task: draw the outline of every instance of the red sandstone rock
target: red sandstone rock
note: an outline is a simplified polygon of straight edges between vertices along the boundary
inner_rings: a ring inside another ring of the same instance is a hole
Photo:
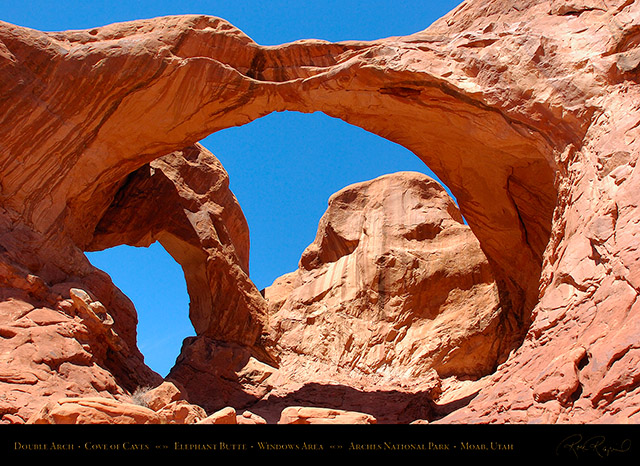
[[[376,420],[373,416],[363,413],[352,412],[340,410],[322,408],[308,407],[289,407],[282,412],[281,417],[278,424],[376,424]]]
[[[271,307],[270,336],[280,357],[278,373],[266,379],[273,388],[252,408],[275,422],[275,408],[300,403],[332,409],[331,400],[339,399],[341,407],[373,413],[382,422],[407,422],[448,412],[457,402],[455,397],[445,397],[442,391],[444,377],[448,388],[456,384],[448,379],[478,376],[488,372],[500,361],[502,334],[498,296],[488,263],[469,227],[465,225],[455,204],[439,183],[420,173],[398,173],[348,187],[331,197],[328,208],[320,222],[316,239],[303,253],[299,270],[278,279],[264,293]]]
[[[0,23],[0,280],[0,340],[3,422],[23,422],[41,407],[44,393],[56,399],[77,395],[127,396],[139,386],[157,385],[158,379],[145,365],[135,343],[136,310],[102,273],[92,268],[81,252],[98,246],[97,225],[123,226],[104,214],[123,213],[114,202],[128,179],[151,178],[151,161],[192,146],[211,132],[247,122],[273,111],[322,111],[406,146],[429,165],[452,190],[491,267],[504,317],[504,346],[514,349],[465,407],[459,407],[439,422],[636,422],[639,413],[638,326],[640,271],[639,173],[636,169],[640,134],[638,103],[640,3],[621,0],[606,2],[530,0],[468,0],[426,30],[406,37],[334,44],[313,40],[263,48],[221,19],[198,16],[172,17],[111,25],[89,31],[46,33]],[[221,276],[202,266],[194,276],[192,317],[201,337],[221,348],[232,344],[266,365],[274,364],[264,350],[265,310],[242,269],[242,247],[222,238],[209,249],[205,230],[220,217],[208,218],[202,197],[170,195],[167,209],[187,208],[189,220],[162,226],[164,232],[179,231],[184,257],[206,265],[209,256],[223,265]],[[207,304],[226,298],[227,289],[238,299],[239,317]],[[255,387],[249,383],[232,397],[264,396],[266,378]],[[363,399],[367,390],[346,385],[339,388]],[[90,300],[73,300],[70,289],[84,290]],[[220,289],[205,281],[213,277],[221,278]],[[240,363],[227,367],[235,373],[243,370]],[[163,177],[176,166],[162,166]]]
[[[144,391],[138,395],[143,403],[151,409],[158,411],[171,403],[184,400],[184,395],[174,383],[166,381],[159,386],[144,392]]]
[[[144,406],[136,402],[132,403],[101,397],[63,398],[48,402],[28,420],[28,424],[195,424],[207,418],[206,412],[200,407],[180,399],[171,401],[165,404],[159,404],[159,397],[154,397],[152,393],[147,398],[152,400],[151,406]],[[163,384],[163,391],[167,389],[166,384]]]
[[[510,348],[502,346],[502,336],[508,330],[503,327],[497,289],[488,263],[469,227],[465,225],[456,205],[440,184],[420,173],[405,172],[385,176],[345,188],[331,197],[328,208],[320,221],[316,240],[303,252],[298,271],[285,277],[284,287],[279,280],[265,291],[265,297],[272,302],[270,326],[281,358],[281,366],[297,380],[310,380],[312,373],[349,372],[355,381],[360,374],[374,376],[383,381],[416,386],[425,378],[430,381],[435,370],[443,377],[455,375],[459,377],[478,376],[490,372]]]
[[[264,301],[248,277],[249,234],[247,225],[236,199],[229,189],[228,175],[215,157],[199,144],[167,155],[140,168],[120,183],[111,203],[96,226],[93,237],[87,248],[92,251],[122,244],[147,247],[157,239],[182,266],[191,300],[189,314],[197,334],[247,345],[255,345],[262,328]],[[158,215],[158,205],[164,206],[163,215]]]
[[[200,405],[210,413],[231,405],[239,410],[250,406],[267,395],[275,383],[276,368],[255,358],[247,347],[233,343],[227,343],[203,337],[190,337],[185,340],[181,353],[169,375],[174,380],[179,382],[186,387],[190,401]]]
[[[445,412],[469,394],[445,398],[443,379],[476,377],[491,371],[505,355],[500,347],[504,331],[496,286],[487,261],[470,229],[465,225],[453,201],[438,183],[419,173],[398,173],[348,187],[333,195],[319,226],[316,240],[303,253],[298,271],[280,278],[264,292],[271,309],[271,335],[280,356],[279,376],[284,379],[260,406],[288,403],[322,404],[327,410],[331,399],[341,399],[341,407],[372,412],[382,422],[409,422],[421,417],[431,418]],[[340,386],[361,390],[349,396]]]
[[[245,411],[240,415],[236,416],[236,424],[253,425],[259,425],[266,424],[266,420],[261,417],[249,411]]]
[[[182,266],[191,300],[189,314],[197,335],[199,352],[193,352],[192,339],[187,340],[183,349],[189,356],[182,355],[169,376],[182,384],[191,400],[213,411],[230,404],[240,405],[245,395],[243,386],[228,382],[225,357],[213,354],[219,349],[218,340],[236,347],[240,353],[270,361],[260,341],[266,315],[266,303],[248,276],[249,233],[247,225],[236,199],[229,189],[228,176],[215,156],[199,145],[167,155],[144,166],[132,174],[123,182],[97,226],[89,249],[100,249],[121,244],[147,246],[157,239]],[[157,205],[165,205],[165,214],[158,216]],[[212,358],[217,361],[195,361],[199,357]],[[196,374],[192,369],[195,365],[201,368]],[[211,396],[212,390],[216,391],[216,397]]]
[[[226,407],[197,422],[197,424],[237,424],[237,415],[235,409],[231,407]]]
[[[121,243],[141,245],[159,238],[184,265],[190,294],[201,297],[192,301],[191,316],[198,332],[237,341],[251,352],[260,333],[260,313],[266,314],[266,304],[245,273],[248,263],[248,233],[245,220],[228,186],[228,178],[218,161],[204,149],[196,147],[164,157],[130,176],[97,227],[91,248],[106,247]],[[106,275],[90,266],[80,251],[71,247],[67,265],[69,280],[63,275],[46,284],[35,275],[25,274],[7,253],[4,279],[7,311],[1,318],[5,354],[11,354],[11,365],[1,377],[17,388],[26,383],[39,386],[26,393],[22,390],[6,397],[4,413],[13,416],[17,414],[25,421],[42,403],[39,393],[54,394],[58,397],[106,394],[122,399],[139,387],[159,385],[159,377],[144,366],[135,342],[136,315],[132,303],[113,286]],[[53,250],[24,243],[29,250],[19,252],[18,243],[12,252],[37,261],[48,259],[47,267],[52,268],[61,261]],[[183,210],[175,214],[151,221],[159,201]],[[229,312],[229,318],[212,321],[209,309],[213,302]],[[235,281],[231,287],[237,294],[206,285],[211,282],[217,286]],[[34,352],[19,349],[25,338],[33,340]],[[206,176],[207,186],[200,186],[193,175]],[[72,381],[63,383],[44,374],[56,374]],[[254,312],[254,318],[247,317],[243,312]],[[150,169],[156,173],[149,182]],[[115,235],[118,221],[122,229]]]
[[[137,377],[140,384],[150,384],[160,378],[142,364],[142,358],[133,344],[133,351],[111,327],[96,327],[95,322],[87,320],[87,315],[78,314],[70,301],[61,301],[59,306],[44,302],[20,290],[4,288],[0,293],[3,298],[0,317],[0,350],[3,356],[0,380],[3,384],[1,408],[3,415],[11,416],[5,420],[12,423],[26,422],[36,410],[48,401],[81,395],[125,400],[128,391],[118,384]],[[101,331],[108,328],[108,333]]]
[[[188,403],[186,400],[176,400],[166,405],[157,411],[159,415],[166,419],[166,423],[173,424],[195,424],[203,420],[208,416],[205,410],[199,406]]]
[[[148,408],[136,405],[123,403],[105,398],[66,398],[49,403],[31,417],[28,423],[33,424],[160,424],[164,418],[159,414]]]

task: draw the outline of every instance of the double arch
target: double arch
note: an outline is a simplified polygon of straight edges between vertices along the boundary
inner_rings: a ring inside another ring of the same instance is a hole
[[[521,341],[530,322],[530,312],[536,302],[543,256],[549,239],[557,192],[554,185],[556,157],[577,137],[559,118],[557,128],[546,132],[535,119],[509,111],[510,92],[498,96],[470,71],[474,64],[463,56],[454,61],[446,54],[452,46],[450,38],[413,36],[369,42],[328,43],[319,41],[301,41],[276,47],[261,47],[222,19],[203,16],[183,16],[110,25],[96,30],[46,34],[31,31],[49,45],[34,51],[44,62],[60,63],[34,71],[47,86],[28,89],[36,100],[47,94],[47,112],[31,114],[30,124],[18,129],[31,137],[14,140],[29,140],[36,153],[59,153],[64,162],[51,167],[39,184],[50,190],[45,197],[16,160],[7,162],[3,189],[14,193],[11,201],[37,231],[49,234],[63,222],[63,229],[81,250],[99,249],[94,233],[128,178],[149,175],[143,171],[162,156],[177,152],[199,158],[196,142],[223,128],[240,125],[276,111],[323,112],[402,145],[414,153],[450,188],[492,266],[505,311],[505,345],[513,347]],[[259,347],[263,312],[251,303],[243,304],[245,324],[224,326],[216,311],[220,294],[202,293],[212,279],[201,265],[211,259],[184,238],[195,233],[176,226],[185,236],[163,229],[163,244],[184,268],[192,302],[192,316],[197,333]],[[70,114],[73,129],[54,141],[46,140],[53,124],[49,114]],[[71,74],[76,79],[75,100],[60,94],[55,84]],[[234,267],[234,281],[245,284],[246,265],[241,255]],[[36,41],[24,39],[20,46],[34,49]],[[13,44],[22,40],[16,34],[3,42]],[[23,71],[26,82],[35,82],[29,71]],[[19,106],[13,106],[11,116],[19,118]],[[462,74],[467,77],[457,81],[450,77]]]

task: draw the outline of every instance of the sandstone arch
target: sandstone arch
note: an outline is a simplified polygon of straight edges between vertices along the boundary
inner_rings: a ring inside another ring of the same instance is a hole
[[[546,413],[551,421],[573,416],[594,417],[610,411],[600,406],[636,392],[635,343],[624,345],[604,333],[612,314],[622,324],[636,313],[638,253],[629,243],[637,232],[636,207],[637,110],[633,105],[638,79],[638,2],[614,1],[603,7],[580,1],[568,9],[554,1],[482,2],[468,1],[423,32],[408,37],[332,44],[318,41],[302,41],[277,47],[261,47],[223,20],[199,16],[174,17],[113,25],[89,31],[42,33],[2,23],[0,30],[0,88],[4,113],[0,116],[1,184],[5,238],[15,238],[18,231],[38,246],[36,255],[8,240],[12,258],[50,285],[65,273],[77,273],[75,261],[45,263],[61,251],[88,250],[95,231],[125,177],[157,158],[188,147],[213,131],[247,122],[276,110],[322,111],[403,145],[423,159],[452,190],[491,264],[501,290],[502,305],[512,310],[504,323],[514,347],[530,331],[522,349],[496,374],[497,387],[457,414],[460,420],[479,415],[499,421],[522,419],[500,410],[514,386],[504,375],[520,381],[523,387],[514,389],[531,397],[532,416]],[[549,363],[544,352],[565,353],[567,345],[573,350]],[[259,324],[248,337],[259,347]],[[495,407],[483,412],[485,399],[492,399]],[[255,323],[261,312],[250,313]]]
[[[578,135],[566,131],[551,135],[522,116],[511,116],[506,109],[486,103],[493,95],[469,92],[469,83],[460,84],[446,79],[456,65],[469,75],[468,64],[446,62],[438,56],[461,48],[452,39],[429,32],[405,38],[366,43],[329,44],[315,41],[303,41],[282,47],[260,47],[223,20],[194,16],[114,25],[92,31],[44,35],[11,27],[5,42],[10,48],[28,47],[35,39],[46,40],[42,61],[64,56],[63,67],[48,66],[40,76],[24,75],[23,87],[77,75],[76,97],[82,100],[81,129],[59,141],[38,139],[47,131],[15,127],[14,131],[32,132],[31,143],[42,143],[39,152],[64,153],[66,162],[47,171],[49,195],[36,190],[17,158],[7,162],[4,190],[38,231],[47,232],[61,221],[74,242],[83,249],[89,245],[91,228],[108,205],[118,183],[137,167],[171,151],[183,149],[215,130],[243,123],[272,111],[293,110],[307,112],[320,110],[406,146],[426,162],[457,196],[462,210],[492,263],[504,294],[504,304],[513,309],[510,325],[517,340],[529,323],[527,314],[535,302],[542,255],[549,235],[551,215],[555,200],[553,178],[554,153]],[[72,102],[53,88],[33,88],[50,102],[44,114],[33,113],[30,119],[39,128],[50,126],[49,113],[62,113]],[[110,82],[101,70],[122,69]],[[21,110],[13,106],[6,118],[18,118]],[[6,140],[25,140],[13,131]],[[21,91],[13,88],[10,97],[21,98]],[[415,46],[423,40],[431,50]],[[23,152],[25,147],[10,147]]]
[[[130,174],[120,187],[112,203],[98,224],[87,250],[99,250],[119,245],[148,246],[157,240],[183,268],[190,298],[190,318],[198,335],[217,336],[251,346],[259,339],[262,325],[259,293],[248,280],[249,254],[249,231],[238,203],[228,187],[229,180],[219,161],[199,144],[160,158]]]

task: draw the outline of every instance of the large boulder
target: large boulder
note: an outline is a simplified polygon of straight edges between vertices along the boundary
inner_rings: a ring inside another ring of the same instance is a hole
[[[434,369],[440,376],[479,377],[493,371],[511,348],[505,345],[502,337],[506,332],[498,292],[490,266],[470,228],[466,225],[453,200],[439,183],[421,173],[401,172],[347,187],[331,196],[327,210],[320,221],[315,241],[303,252],[298,270],[279,279],[264,292],[270,304],[270,328],[284,367],[298,380],[310,379],[314,373],[324,373],[328,381],[336,372],[350,373],[354,378],[361,374],[406,386],[418,385],[423,378],[432,380]]]

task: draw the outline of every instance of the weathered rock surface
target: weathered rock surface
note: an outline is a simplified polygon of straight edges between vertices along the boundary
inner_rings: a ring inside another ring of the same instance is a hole
[[[93,397],[95,398],[65,398],[49,402],[39,411],[33,415],[29,421],[30,424],[162,424],[163,418],[151,409],[133,404],[129,404],[103,398]]]
[[[47,402],[41,409],[33,414],[27,422],[29,424],[191,424],[206,423],[207,415],[203,408],[189,403],[185,400],[172,401],[159,407],[147,406],[135,403],[125,399],[121,400],[109,399],[102,397],[79,397],[77,398],[61,398]]]
[[[11,258],[9,252],[5,250],[0,259],[0,267],[3,271],[0,289],[0,356],[2,364],[0,371],[0,411],[4,422],[23,423],[47,401],[81,395],[105,398],[105,402],[124,398],[139,385],[154,385],[162,379],[146,367],[135,343],[135,311],[130,301],[110,282],[109,277],[90,266],[82,254],[72,258],[80,265],[75,274],[54,284],[44,284],[38,276],[31,275]],[[80,285],[93,291],[91,297],[86,291],[79,289]],[[28,251],[24,257],[38,257]]]
[[[190,299],[189,315],[197,336],[186,340],[179,358],[169,377],[183,385],[193,401],[212,412],[228,405],[240,406],[251,400],[256,390],[250,383],[241,385],[233,381],[237,371],[241,371],[246,361],[259,359],[272,362],[261,342],[266,316],[266,303],[248,276],[249,258],[249,233],[246,221],[237,201],[229,188],[228,175],[218,160],[202,146],[196,145],[153,161],[130,174],[117,190],[112,202],[97,225],[91,242],[86,248],[90,250],[102,249],[122,244],[145,247],[158,240],[183,268]],[[158,215],[158,205],[164,206],[162,215]],[[230,356],[228,348],[233,348],[236,356]]]
[[[505,342],[497,288],[487,260],[453,201],[440,184],[422,174],[406,172],[389,175],[345,188],[330,199],[329,206],[320,223],[316,240],[302,255],[300,270],[284,277],[263,292],[270,304],[268,348],[278,356],[277,367],[255,359],[244,347],[200,336],[187,339],[170,377],[189,387],[190,398],[211,412],[229,405],[253,410],[274,422],[285,405],[300,402],[318,407],[334,401],[336,392],[357,388],[351,395],[341,394],[342,404],[371,410],[384,421],[411,421],[416,414],[432,416],[433,399],[438,397],[442,377],[478,377],[492,371],[511,348]],[[406,406],[414,402],[418,392],[426,405],[418,412]],[[371,402],[377,397],[386,403]],[[388,394],[375,394],[383,388]]]
[[[230,189],[228,175],[218,160],[202,146],[195,145],[159,158],[133,172],[120,183],[111,203],[98,223],[87,250],[99,250],[123,244],[146,247],[158,240],[183,268],[188,290],[191,300],[189,314],[197,334],[248,345],[255,344],[262,330],[261,314],[264,310],[262,297],[248,278],[249,256],[249,233],[246,221],[238,203]],[[158,213],[158,205],[163,207],[162,213]]]
[[[271,306],[270,328],[284,372],[291,367],[291,376],[300,381],[311,378],[309,373],[324,373],[327,378],[338,372],[348,373],[354,380],[359,375],[368,375],[407,386],[417,386],[425,379],[432,381],[434,369],[440,376],[477,377],[491,372],[511,348],[503,345],[503,335],[509,332],[503,326],[498,294],[489,264],[472,232],[463,220],[454,202],[439,183],[420,173],[403,172],[352,185],[333,195],[321,220],[315,240],[303,253],[297,271],[278,280],[264,292]]]
[[[226,407],[197,422],[199,424],[237,424],[237,414],[234,408],[230,407]]]
[[[185,393],[172,382],[166,381],[153,388],[141,387],[129,396],[124,396],[119,399],[110,399],[103,397],[79,397],[51,399],[28,419],[27,423],[32,424],[187,424],[210,423],[225,423],[227,416],[217,413],[209,418],[202,407],[189,403],[185,398]],[[233,412],[235,424],[235,410]]]
[[[276,382],[278,370],[275,366],[261,361],[255,357],[247,347],[233,343],[216,340],[205,336],[186,338],[180,354],[168,376],[184,385],[188,393],[189,400],[204,407],[210,413],[231,405],[238,410],[249,407],[269,393]]]
[[[179,400],[170,403],[158,411],[159,415],[166,419],[166,422],[172,424],[195,424],[207,417],[206,411],[200,406],[191,404],[184,400]]]
[[[236,424],[249,425],[262,425],[267,424],[266,420],[260,416],[255,414],[249,411],[245,411],[240,415],[236,415]]]
[[[24,422],[42,406],[43,397],[98,396],[118,399],[141,385],[157,385],[157,377],[145,365],[135,345],[135,309],[104,275],[91,266],[81,252],[108,245],[103,232],[123,224],[109,218],[127,213],[114,203],[130,175],[136,183],[152,177],[147,164],[177,151],[188,154],[199,140],[214,131],[247,122],[274,111],[323,111],[405,146],[426,162],[451,190],[488,260],[498,291],[505,342],[514,351],[482,384],[476,397],[438,422],[638,422],[640,400],[638,297],[640,271],[639,176],[636,164],[639,152],[640,3],[633,1],[469,0],[424,31],[405,37],[333,44],[314,40],[263,48],[223,20],[201,16],[172,17],[117,24],[91,30],[46,33],[0,23],[0,341],[2,358],[0,411],[3,422]],[[163,236],[186,248],[176,255],[191,278],[192,316],[200,337],[218,346],[233,345],[263,364],[273,364],[265,346],[266,306],[247,280],[239,244],[205,232],[218,217],[206,217],[206,196],[172,196],[171,207],[188,204],[178,224],[126,233],[133,242]],[[227,298],[216,286],[230,291],[237,299],[229,309],[214,306]],[[159,169],[175,186],[183,176],[166,175],[177,167],[170,164]],[[228,269],[220,275],[206,266],[209,256]],[[367,398],[355,387],[355,397]]]
[[[375,424],[377,419],[367,414],[347,411],[318,408],[304,407],[289,407],[282,412],[279,424]]]
[[[66,235],[58,235],[54,241],[32,231],[7,214],[2,236],[2,306],[7,310],[1,314],[3,357],[7,364],[3,379],[6,385],[2,411],[10,422],[24,422],[48,398],[103,395],[118,401],[139,387],[158,385],[161,378],[146,367],[136,345],[136,312],[133,305],[112,283],[107,275],[91,266],[80,249]],[[234,196],[229,190],[227,174],[216,159],[202,147],[194,146],[166,156],[140,168],[118,184],[89,244],[84,249],[93,250],[124,244],[147,246],[158,239],[183,267],[192,301],[190,315],[198,334],[235,342],[251,354],[261,334],[261,316],[267,314],[263,298],[247,277],[249,240],[246,222]],[[214,305],[228,313],[212,320]],[[158,203],[164,206],[163,215],[158,215]],[[29,391],[22,390],[25,384],[34,386]]]
[[[147,391],[141,388],[138,392],[134,392],[133,397],[139,399],[138,402],[156,411],[157,411],[174,402],[180,401],[184,401],[184,393],[172,382],[165,381],[159,386]]]

